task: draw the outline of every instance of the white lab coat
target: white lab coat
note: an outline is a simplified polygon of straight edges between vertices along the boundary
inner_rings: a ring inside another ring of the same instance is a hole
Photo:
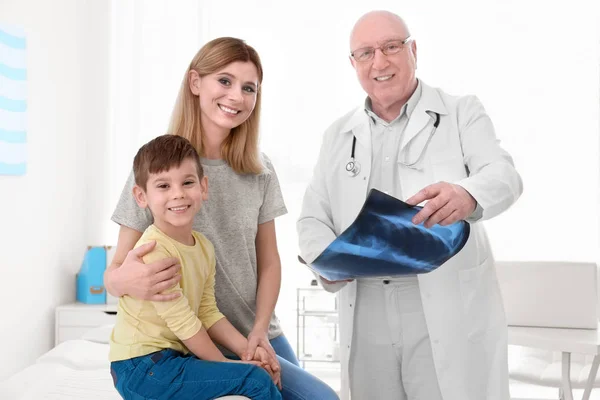
[[[490,119],[478,99],[474,96],[456,97],[422,83],[422,96],[410,118],[400,145],[399,159],[409,163],[416,160],[422,149],[426,149],[421,160],[412,167],[403,167],[399,170],[403,201],[428,185],[440,181],[456,183],[464,187],[478,202],[480,213],[467,219],[472,223],[470,237],[464,248],[454,257],[435,271],[418,276],[424,312],[430,336],[438,381],[444,400],[509,400],[507,361],[507,337],[505,316],[489,243],[483,225],[477,222],[494,217],[509,208],[522,193],[522,182],[509,154],[500,147]],[[297,224],[301,256],[310,263],[342,232],[353,222],[366,198],[371,166],[371,136],[368,118],[362,106],[334,122],[325,133],[318,161],[306,192],[300,217]],[[340,355],[342,363],[342,399],[348,399],[348,363],[352,340],[356,283],[323,284],[326,290],[339,293],[340,315]],[[362,169],[358,176],[350,177],[344,169],[350,157],[353,134],[357,139],[355,155]],[[440,124],[426,147],[435,117],[432,111],[441,114]]]

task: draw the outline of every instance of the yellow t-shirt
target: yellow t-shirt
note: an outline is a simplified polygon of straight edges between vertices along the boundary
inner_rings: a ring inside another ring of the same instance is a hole
[[[175,300],[163,302],[155,302],[140,300],[127,295],[120,298],[118,308],[116,324],[111,335],[109,357],[111,361],[119,361],[145,355],[168,348],[184,353],[189,353],[182,341],[188,339],[197,333],[203,325],[206,330],[223,317],[217,307],[214,294],[215,274],[215,255],[213,246],[205,236],[194,231],[195,244],[191,246],[185,245],[169,237],[153,225],[146,229],[136,246],[137,247],[155,239],[156,245],[152,252],[143,257],[146,264],[169,257],[179,258],[181,268],[181,279],[179,284],[164,293],[180,292],[182,295]]]

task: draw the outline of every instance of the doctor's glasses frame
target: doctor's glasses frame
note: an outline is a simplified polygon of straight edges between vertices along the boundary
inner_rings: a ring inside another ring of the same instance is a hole
[[[365,47],[354,50],[350,54],[353,59],[358,62],[366,62],[371,60],[374,58],[377,48],[386,56],[393,55],[400,53],[404,48],[406,44],[412,40],[411,36],[409,36],[403,40],[399,39],[395,40],[390,40],[378,47]]]

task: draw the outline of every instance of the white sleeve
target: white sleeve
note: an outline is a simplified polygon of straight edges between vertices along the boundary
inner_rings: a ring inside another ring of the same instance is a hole
[[[465,164],[469,171],[469,176],[455,183],[466,189],[477,201],[478,208],[468,219],[469,223],[492,218],[508,209],[521,195],[523,187],[521,178],[514,166],[513,160],[509,153],[500,146],[491,120],[480,101],[474,96],[464,97],[463,104],[459,104],[458,111],[459,131]]]
[[[328,138],[330,135],[326,133],[322,143],[318,160],[313,172],[312,178],[306,190],[303,200],[300,216],[297,222],[297,229],[299,241],[300,256],[308,264],[312,263],[336,238],[334,227],[329,194],[327,184],[326,175],[329,171],[329,167],[327,163],[327,155],[329,152],[330,146]],[[326,283],[315,273],[325,290],[329,292],[335,292],[345,286],[346,282],[342,282],[331,284]]]

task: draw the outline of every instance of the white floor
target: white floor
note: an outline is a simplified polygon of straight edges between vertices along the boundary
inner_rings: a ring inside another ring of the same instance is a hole
[[[332,364],[316,363],[308,363],[304,366],[306,370],[323,381],[327,384],[339,394],[341,385],[340,384],[340,374],[339,363]]]
[[[558,388],[552,388],[536,386],[519,382],[511,381],[510,385],[511,395],[512,399],[531,399],[558,400]],[[594,388],[591,393],[590,400],[600,400],[600,388]],[[573,389],[574,400],[582,399],[583,394],[583,389]]]
[[[515,381],[510,381],[511,398],[515,399],[558,400],[558,388],[542,387]],[[320,365],[314,364],[310,365],[306,364],[306,369],[314,375],[322,380],[339,393],[340,385],[339,368],[335,368],[334,364],[328,365]],[[600,400],[600,388],[595,388],[592,392],[589,400]],[[583,389],[574,389],[573,392],[575,400],[581,399],[583,394]]]

